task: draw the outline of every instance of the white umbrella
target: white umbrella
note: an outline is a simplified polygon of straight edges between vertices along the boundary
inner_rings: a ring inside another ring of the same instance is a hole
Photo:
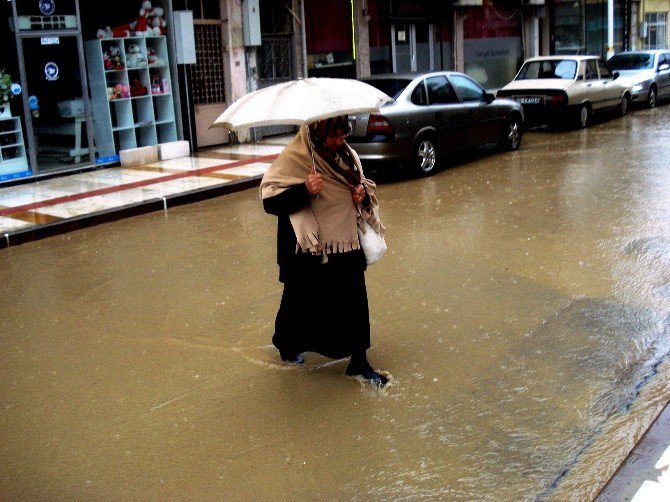
[[[217,118],[212,125],[224,127],[232,131],[236,131],[253,127],[275,125],[301,125],[337,116],[360,113],[372,113],[378,111],[383,103],[394,100],[386,94],[372,86],[363,82],[351,79],[317,78],[313,77],[285,82],[261,89],[245,95],[236,101]]]

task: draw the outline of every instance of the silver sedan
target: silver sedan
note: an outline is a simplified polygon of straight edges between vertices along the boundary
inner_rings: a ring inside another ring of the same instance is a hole
[[[631,86],[632,102],[643,104],[650,108],[655,108],[658,99],[670,98],[670,50],[647,50],[645,51],[632,51],[617,53],[608,60],[608,66],[614,71],[618,71],[620,75],[619,79]]]
[[[458,72],[432,72],[419,75],[390,74],[373,76],[362,80],[383,91],[395,100],[382,107],[380,114],[365,114],[350,116],[352,132],[347,141],[359,155],[364,165],[374,164],[397,165],[414,169],[416,174],[425,176],[434,173],[439,167],[444,154],[496,141],[503,149],[515,150],[520,147],[524,126],[523,106],[514,101],[506,99],[497,99],[486,91],[475,81],[466,75]]]

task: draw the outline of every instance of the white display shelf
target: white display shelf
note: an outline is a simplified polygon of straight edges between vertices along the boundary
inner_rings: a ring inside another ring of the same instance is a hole
[[[152,145],[177,140],[174,101],[172,95],[172,80],[168,63],[167,42],[165,36],[97,39],[85,42],[85,47],[92,101],[98,157],[117,157],[120,150]],[[145,95],[125,96],[109,100],[108,89],[118,84],[129,89],[135,80],[148,91]],[[112,49],[118,51],[122,68],[105,69],[104,52],[111,53]],[[128,52],[131,45],[137,45],[145,63],[139,67],[129,66]],[[153,51],[161,63],[147,64],[149,51]]]
[[[4,175],[11,174],[28,170],[28,164],[23,137],[21,122],[19,117],[4,117],[0,119],[0,175]]]

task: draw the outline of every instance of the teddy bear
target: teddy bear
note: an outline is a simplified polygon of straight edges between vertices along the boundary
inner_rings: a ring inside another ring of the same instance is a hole
[[[134,31],[135,36],[153,36],[153,30],[149,22],[150,19],[153,15],[152,3],[148,0],[143,1],[140,9],[139,14],[135,22]]]
[[[131,44],[128,48],[126,54],[126,62],[129,68],[139,68],[147,66],[147,62],[142,53],[139,45],[135,44]]]
[[[161,7],[157,7],[153,9],[152,15],[150,21],[150,25],[153,31],[153,35],[156,36],[166,35],[166,22],[164,18],[164,12]]]

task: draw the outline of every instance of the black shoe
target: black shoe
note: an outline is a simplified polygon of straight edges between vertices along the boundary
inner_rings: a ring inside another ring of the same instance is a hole
[[[294,364],[303,364],[304,360],[300,353],[284,353],[280,351],[280,356],[282,360],[283,361],[288,362]]]
[[[380,388],[385,386],[388,382],[388,378],[378,373],[369,366],[365,367],[361,367],[353,366],[350,364],[347,368],[345,373],[349,376],[361,376],[374,386]]]

